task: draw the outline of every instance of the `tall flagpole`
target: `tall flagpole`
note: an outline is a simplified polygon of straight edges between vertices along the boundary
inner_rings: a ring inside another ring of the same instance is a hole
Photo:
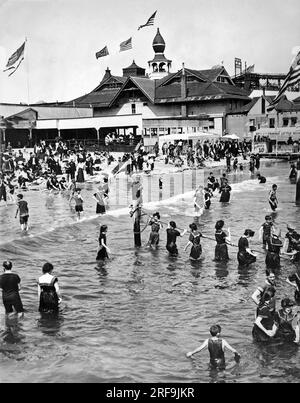
[[[26,45],[25,48],[26,55],[24,55],[26,63],[26,67],[27,83],[27,100],[28,106],[30,103],[30,99],[29,82],[29,64],[28,49],[27,38],[26,36],[25,41]]]

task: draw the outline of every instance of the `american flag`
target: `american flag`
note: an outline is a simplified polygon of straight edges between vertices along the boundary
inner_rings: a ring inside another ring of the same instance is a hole
[[[140,25],[138,28],[138,30],[142,28],[147,26],[154,25],[154,19],[157,12],[156,10],[153,14],[144,25]]]
[[[109,55],[108,49],[106,45],[104,48],[97,52],[96,53],[96,57],[97,59],[101,57],[103,57]]]
[[[9,76],[13,74],[17,69],[21,63],[24,58],[24,52],[26,40],[9,58],[5,68],[3,71],[13,70],[9,75]]]
[[[278,103],[279,99],[289,86],[295,85],[299,80],[300,82],[300,51],[295,58],[291,67],[279,91],[279,92],[270,105],[271,106],[273,106]]]
[[[124,41],[120,44],[120,52],[125,51],[131,49],[132,49],[132,38],[131,36],[128,40]]]

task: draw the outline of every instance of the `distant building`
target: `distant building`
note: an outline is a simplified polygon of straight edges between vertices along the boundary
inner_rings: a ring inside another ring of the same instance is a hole
[[[7,127],[5,131],[6,140],[13,144],[26,143],[26,136],[20,139],[18,130],[25,130],[31,144],[42,138],[50,140],[59,136],[64,139],[87,140],[104,144],[105,136],[109,133],[113,133],[117,136],[132,133],[135,137],[142,136],[146,145],[153,145],[157,141],[173,141],[177,139],[189,140],[198,136],[211,135],[220,136],[227,131],[226,122],[227,114],[241,109],[251,100],[248,95],[250,93],[235,85],[224,66],[216,66],[210,69],[198,70],[183,67],[175,73],[170,72],[172,62],[164,56],[165,42],[158,28],[153,43],[154,57],[148,63],[149,71],[137,65],[135,61],[129,66],[123,69],[123,76],[114,76],[108,67],[103,77],[95,89],[89,93],[61,104],[56,105],[29,105],[6,116]],[[2,107],[0,103],[0,116]]]

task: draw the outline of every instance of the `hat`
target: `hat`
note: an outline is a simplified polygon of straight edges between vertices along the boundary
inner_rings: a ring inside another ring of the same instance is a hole
[[[283,300],[282,298],[281,304],[282,308],[289,307],[291,307],[295,305],[295,303],[289,298],[284,298]]]
[[[289,229],[294,230],[295,228],[295,226],[288,224],[287,225],[287,229]]]

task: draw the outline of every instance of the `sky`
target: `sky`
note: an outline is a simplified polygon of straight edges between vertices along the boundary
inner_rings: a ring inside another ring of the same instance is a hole
[[[230,75],[234,75],[234,57],[240,58],[243,64],[255,65],[255,72],[268,73],[287,73],[295,54],[300,47],[300,0],[129,0],[0,0],[0,102],[13,103],[26,103],[67,101],[88,93],[98,86],[108,66],[113,75],[122,75],[122,68],[128,67],[134,60],[140,67],[148,68],[148,61],[154,57],[152,42],[158,27],[166,43],[165,56],[172,61],[171,73],[178,71],[184,62],[186,68],[202,70],[222,63]],[[25,58],[18,69],[12,76],[8,77],[8,72],[3,72],[8,59],[26,39]],[[119,44],[132,36],[133,49],[119,53]],[[138,26],[145,23],[157,9],[154,25],[137,30]],[[96,60],[95,53],[107,45],[110,55]]]

